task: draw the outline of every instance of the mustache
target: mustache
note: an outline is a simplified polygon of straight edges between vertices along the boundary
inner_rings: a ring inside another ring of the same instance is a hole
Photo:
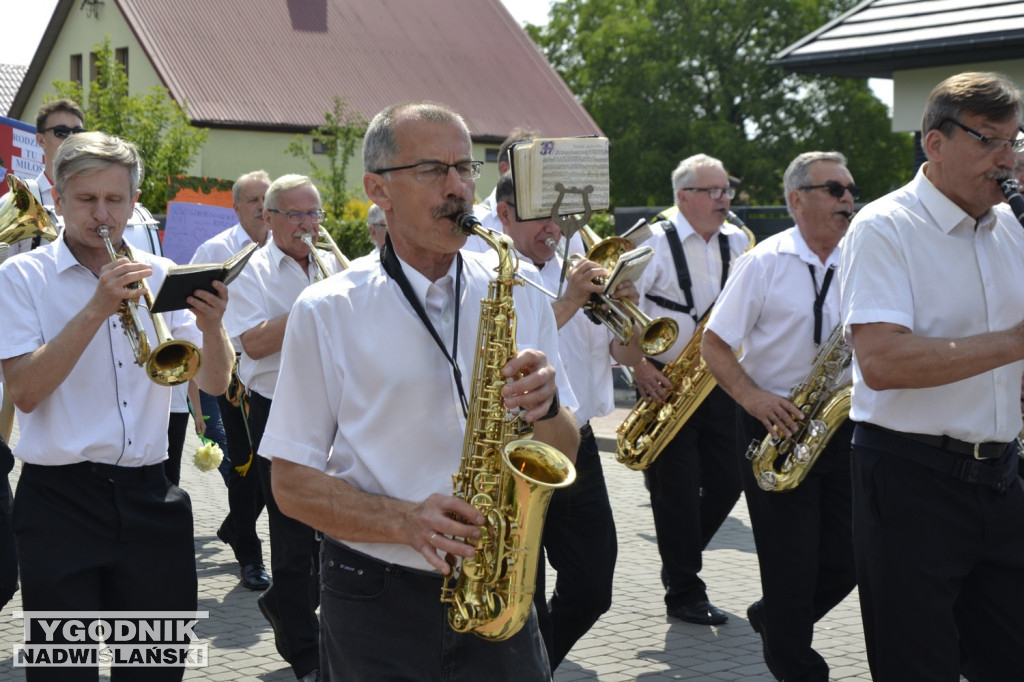
[[[431,215],[434,218],[443,218],[452,216],[458,213],[467,213],[471,211],[471,206],[469,202],[462,198],[449,198],[432,210]]]
[[[998,182],[1004,180],[1014,178],[1016,177],[1014,170],[1010,169],[998,169],[991,172],[986,175],[987,178]]]

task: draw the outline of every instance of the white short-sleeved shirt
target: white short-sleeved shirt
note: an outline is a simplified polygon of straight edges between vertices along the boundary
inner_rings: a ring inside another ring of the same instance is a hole
[[[282,371],[259,453],[265,457],[286,459],[327,473],[367,493],[418,502],[435,493],[450,495],[453,491],[452,475],[459,469],[466,425],[451,366],[397,284],[378,263],[364,259],[357,266],[303,291],[289,317],[282,355]],[[464,253],[460,292],[457,359],[466,396],[472,401],[473,365],[482,299],[486,298],[494,264],[479,253]],[[557,331],[549,299],[530,286],[513,286],[517,324],[516,335],[518,349],[537,348],[553,359],[558,355]],[[405,263],[401,264],[410,284],[451,354],[454,334],[456,258],[446,276],[432,283]],[[349,546],[385,561],[426,570],[434,570],[414,548],[400,544],[347,542]],[[565,377],[557,375],[561,403],[576,403]]]
[[[708,242],[695,232],[681,212],[676,212],[671,218],[680,240],[692,283],[691,288],[697,320],[709,309],[721,290],[722,260],[718,237],[719,232],[727,235],[732,262],[749,246],[749,239],[743,231],[729,223],[724,223]],[[696,328],[696,321],[688,314],[667,309],[646,298],[648,294],[660,296],[682,306],[686,306],[686,298],[678,283],[678,276],[667,235],[662,229],[652,229],[652,237],[644,243],[654,249],[654,255],[636,284],[640,295],[640,309],[651,318],[668,317],[676,321],[680,329],[676,342],[662,354],[653,357],[660,362],[667,363],[677,358],[691,338]]]
[[[311,263],[305,273],[301,265],[272,242],[268,244],[256,252],[239,275],[229,286],[229,301],[224,318],[225,326],[230,338],[240,338],[242,334],[260,324],[288,313],[301,292],[314,281],[319,271],[315,263]],[[240,343],[236,348],[242,352],[238,366],[239,377],[246,387],[269,399],[273,399],[281,361],[280,351],[255,360],[247,355]],[[341,267],[335,258],[325,259],[325,264],[335,272]]]
[[[221,263],[225,262],[252,241],[248,234],[240,224],[236,225],[215,235],[198,246],[190,261],[191,264]],[[241,351],[241,343],[237,337],[231,337],[231,342],[236,353]],[[266,245],[272,241],[272,234],[268,229]],[[229,294],[229,308],[231,304],[230,293]]]
[[[611,332],[606,325],[593,323],[581,309],[558,330],[560,360],[579,405],[574,415],[581,426],[591,419],[609,414],[614,410],[614,391],[610,347],[613,337]],[[540,284],[552,292],[557,291],[561,267],[561,259],[557,254],[539,270]]]
[[[819,348],[814,343],[814,302],[825,281],[827,269],[838,267],[840,247],[835,248],[824,264],[810,249],[796,226],[765,239],[738,259],[731,269],[728,280],[712,311],[706,328],[714,332],[734,350],[743,349],[739,359],[742,368],[761,389],[787,397],[791,389],[807,378]],[[840,320],[839,272],[834,272],[825,295],[822,310],[821,343],[825,342]]]
[[[908,185],[864,207],[856,216],[846,239],[841,272],[843,322],[848,331],[851,325],[881,322],[901,325],[919,336],[956,339],[1011,328],[1024,318],[1024,231],[1006,207],[997,207],[975,221],[934,186],[924,175],[924,166]],[[927,388],[874,391],[864,383],[855,355],[851,418],[904,432],[944,435],[970,442],[1011,441],[1021,430],[1020,392],[1023,360],[950,384]]]
[[[21,434],[14,453],[25,462],[44,465],[62,465],[88,461],[131,467],[156,464],[166,459],[168,419],[172,390],[148,380],[144,368],[137,366],[119,317],[114,315],[99,329],[64,382],[31,413],[17,412]],[[13,358],[33,351],[54,339],[72,318],[82,310],[94,293],[99,279],[76,260],[62,239],[9,259],[0,268],[0,318],[4,321],[0,339],[0,358]],[[202,338],[192,313],[183,309],[162,315],[173,338],[190,341],[202,348]],[[158,290],[171,261],[135,249],[134,258],[153,267],[154,273],[146,282],[153,291]],[[150,317],[140,308],[143,325],[151,345],[155,345],[155,334]]]

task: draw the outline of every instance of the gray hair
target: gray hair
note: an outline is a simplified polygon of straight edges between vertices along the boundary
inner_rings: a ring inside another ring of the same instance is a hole
[[[103,170],[112,165],[121,165],[129,171],[132,196],[138,190],[144,175],[144,163],[135,145],[125,140],[96,131],[70,135],[60,146],[54,158],[55,187],[59,195],[63,196],[64,188],[71,179],[80,175],[89,175]]]
[[[958,132],[950,119],[958,121],[963,114],[979,115],[996,122],[1006,121],[1015,116],[1022,117],[1021,93],[1011,81],[1003,74],[992,72],[966,72],[949,77],[936,86],[929,96],[922,119],[922,137],[931,130],[938,129],[948,135]]]
[[[704,168],[712,168],[721,170],[725,172],[724,164],[720,160],[705,154],[697,154],[684,159],[679,164],[671,174],[674,202],[680,189],[689,186],[693,182],[698,171]]]
[[[264,170],[256,170],[242,175],[236,180],[232,187],[233,202],[237,204],[240,200],[243,186],[253,181],[261,181],[265,182],[269,185],[271,181],[269,174]]]
[[[386,224],[386,220],[384,210],[376,204],[371,204],[367,214],[367,225],[375,225]]]
[[[784,192],[788,211],[792,216],[792,208],[789,197],[791,191],[810,184],[810,175],[813,164],[820,162],[832,162],[843,166],[847,166],[847,158],[841,153],[833,151],[812,151],[800,154],[791,161],[784,174]]]
[[[319,190],[308,176],[296,174],[286,174],[273,181],[268,188],[264,200],[264,209],[278,209],[277,199],[280,193],[301,187],[311,187],[316,194],[318,205],[321,201]]]
[[[464,120],[457,112],[447,106],[433,102],[419,101],[389,106],[374,116],[367,128],[364,138],[363,158],[364,172],[376,172],[380,169],[388,167],[401,151],[395,133],[395,126],[401,118],[407,117],[417,120],[425,120],[440,123],[456,123],[464,129],[468,138],[469,132]]]

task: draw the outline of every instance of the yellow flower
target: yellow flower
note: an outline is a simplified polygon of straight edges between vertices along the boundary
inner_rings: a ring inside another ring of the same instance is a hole
[[[212,441],[204,439],[204,443],[196,452],[194,456],[194,465],[201,471],[206,472],[218,468],[223,459],[223,453],[219,445]]]

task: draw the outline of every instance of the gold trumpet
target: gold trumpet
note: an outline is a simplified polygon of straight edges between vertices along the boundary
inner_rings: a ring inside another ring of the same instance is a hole
[[[314,243],[312,232],[304,232],[300,238],[310,249],[311,256],[318,267],[319,272],[314,278],[316,282],[329,277],[333,274],[327,267],[319,252],[320,249],[330,250],[338,261],[342,270],[350,268],[350,260],[343,255],[336,243],[325,228],[318,227],[317,239]]]
[[[144,328],[138,302],[133,299],[125,299],[119,312],[122,326],[134,353],[136,364],[145,368],[147,375],[153,382],[165,386],[175,386],[189,381],[197,372],[201,363],[200,350],[189,341],[172,339],[165,321],[159,313],[150,313],[158,346],[152,350]],[[109,237],[110,227],[103,225],[96,230],[102,238],[112,262],[121,257],[114,249]],[[129,289],[140,288],[144,291],[141,297],[147,309],[151,308],[153,300],[149,287],[144,279],[129,285]],[[125,242],[125,257],[133,261],[131,250]]]
[[[621,344],[628,345],[632,339],[632,323],[634,322],[641,328],[640,347],[645,355],[652,356],[661,354],[671,348],[678,336],[678,324],[670,318],[664,317],[652,319],[629,299],[614,299],[602,293],[590,308],[592,314],[600,321],[608,326]],[[587,250],[586,259],[597,263],[607,271],[612,272],[620,257],[625,253],[635,248],[633,243],[622,237],[615,236],[602,239],[588,226],[584,225],[580,230],[580,236]],[[608,304],[606,308],[599,303]],[[619,330],[628,330],[628,334]]]

